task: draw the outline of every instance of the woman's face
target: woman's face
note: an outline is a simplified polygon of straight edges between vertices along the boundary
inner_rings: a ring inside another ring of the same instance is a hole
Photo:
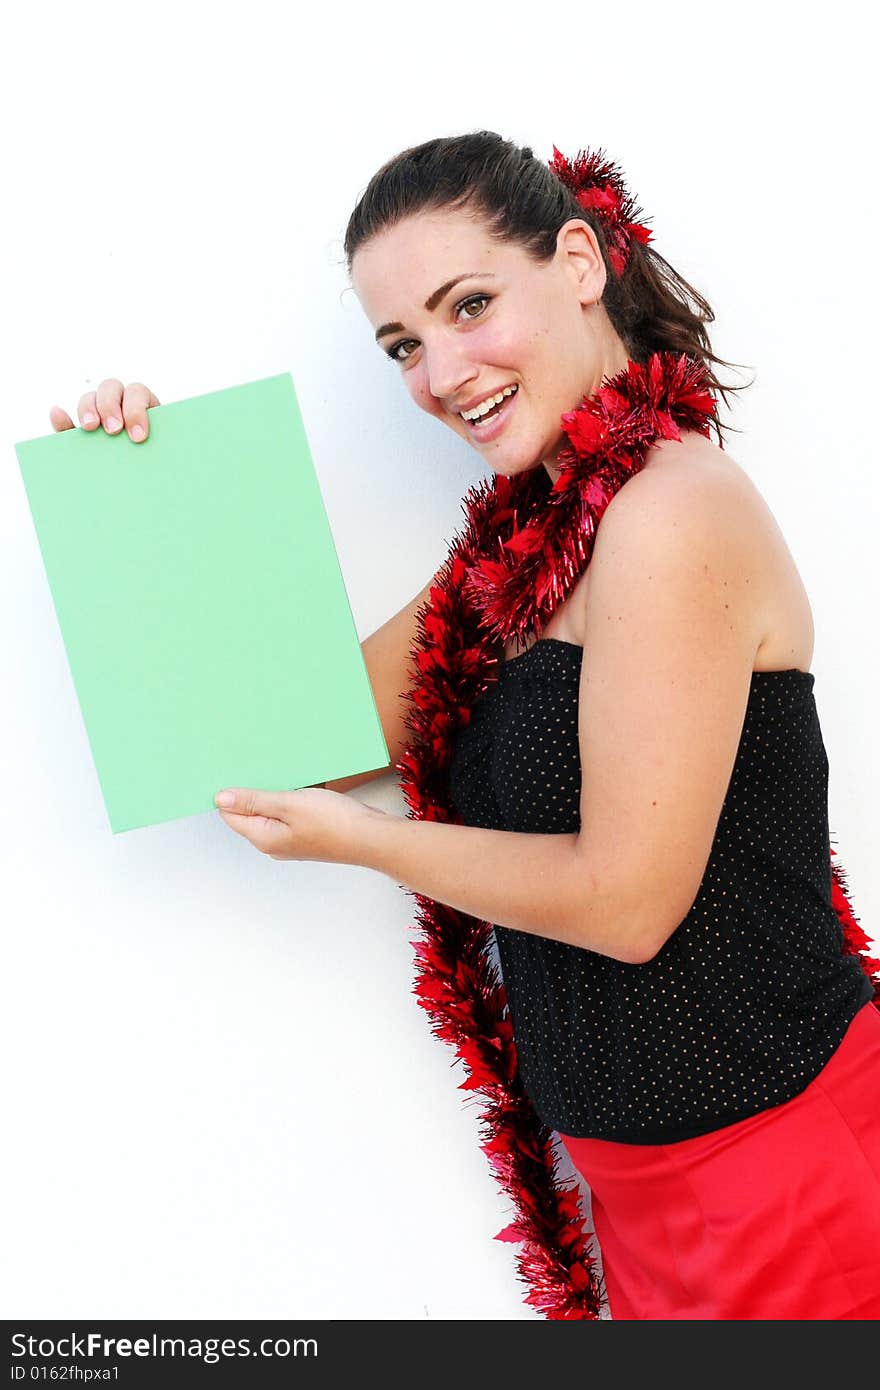
[[[414,215],[375,235],[356,252],[352,262],[352,286],[376,333],[380,348],[392,356],[415,403],[466,440],[492,470],[510,477],[543,463],[553,480],[559,475],[553,461],[566,441],[559,418],[625,365],[628,357],[599,300],[604,289],[606,273],[595,235],[586,223],[575,218],[559,229],[555,257],[541,265],[530,259],[520,244],[491,241],[482,222],[466,212],[443,209]],[[480,424],[461,416],[503,391],[511,391],[499,405],[492,405]]]

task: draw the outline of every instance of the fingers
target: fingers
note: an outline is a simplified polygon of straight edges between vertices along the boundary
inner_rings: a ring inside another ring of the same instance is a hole
[[[50,409],[49,416],[52,426],[55,431],[61,431],[74,428],[74,423],[68,414],[60,407],[56,405]]]
[[[133,442],[142,443],[149,435],[148,409],[161,404],[154,393],[144,384],[137,382],[124,386],[120,380],[111,378],[102,381],[96,391],[85,393],[78,402],[77,413],[80,426],[90,432],[102,427],[108,434],[115,435],[125,428]],[[50,420],[55,430],[74,428],[73,420],[58,406],[53,406],[50,412]]]
[[[122,382],[117,379],[106,379],[100,383],[95,394],[95,408],[106,433],[115,434],[121,431],[123,427],[123,414],[122,401],[124,389]]]
[[[149,431],[148,409],[161,404],[150,389],[141,383],[132,383],[125,387],[122,402],[122,410],[125,427],[134,443],[141,442],[146,439]]]

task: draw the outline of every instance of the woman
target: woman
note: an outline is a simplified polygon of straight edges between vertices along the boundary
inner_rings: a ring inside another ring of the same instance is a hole
[[[880,1070],[880,1024],[860,935],[828,853],[827,766],[813,694],[811,607],[785,541],[754,485],[724,450],[708,334],[710,307],[656,252],[616,169],[596,154],[543,162],[487,131],[407,149],[376,173],[350,218],[345,247],[353,286],[381,349],[398,368],[414,402],[477,449],[493,479],[466,499],[467,525],[432,584],[385,630],[377,702],[413,816],[401,820],[336,794],[374,774],[284,794],[234,788],[217,797],[225,822],[275,859],[323,859],[377,868],[418,895],[423,930],[418,991],[439,1035],[454,1043],[487,1102],[488,1156],[518,1207],[504,1238],[517,1241],[530,1301],[552,1317],[596,1317],[601,1296],[571,1190],[558,1186],[552,1160],[555,1132],[589,1185],[612,1317],[623,1318],[871,1318],[880,1314],[880,1126],[872,1096]],[[80,423],[144,431],[153,393],[112,382],[80,402]],[[503,979],[488,959],[492,937]],[[55,428],[73,426],[56,406]]]

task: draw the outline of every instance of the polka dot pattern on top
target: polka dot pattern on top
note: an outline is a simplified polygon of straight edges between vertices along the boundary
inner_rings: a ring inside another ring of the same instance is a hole
[[[842,953],[842,931],[831,901],[827,760],[815,703],[813,674],[792,668],[753,673],[738,751],[702,883],[689,913],[653,959],[634,966],[585,949],[496,925],[493,933],[510,1009],[521,1080],[540,1117],[549,1127],[570,1136],[649,1144],[671,1142],[711,1131],[788,1100],[806,1088],[834,1053],[852,1019],[873,992],[857,958]],[[578,697],[583,648],[560,639],[544,638],[498,666],[498,679],[473,706],[469,723],[454,736],[449,786],[454,809],[464,824],[529,833],[574,833],[580,829],[581,770],[578,737]]]

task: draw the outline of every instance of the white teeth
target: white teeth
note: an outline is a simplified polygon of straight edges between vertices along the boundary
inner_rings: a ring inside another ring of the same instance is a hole
[[[514,385],[505,389],[500,393],[485,400],[472,410],[465,412],[460,412],[461,418],[467,421],[478,419],[486,414],[507,397],[515,393],[518,388]]]

